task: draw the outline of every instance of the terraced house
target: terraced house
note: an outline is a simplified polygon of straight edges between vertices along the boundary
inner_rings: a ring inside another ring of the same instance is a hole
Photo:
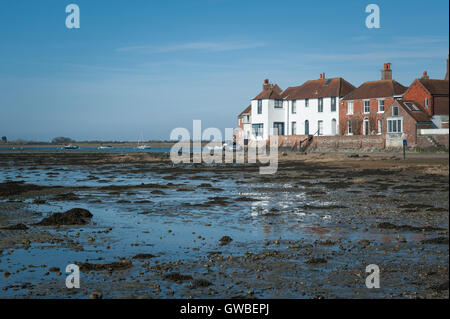
[[[326,79],[323,72],[318,80],[310,80],[299,86],[290,87],[283,91],[277,84],[270,84],[268,80],[264,80],[263,89],[251,102],[251,122],[252,130],[250,135],[250,139],[255,140],[266,140],[271,135],[293,136],[298,135],[337,135],[339,132],[339,111],[340,99],[346,94],[355,89],[353,85],[341,78],[336,78]]]

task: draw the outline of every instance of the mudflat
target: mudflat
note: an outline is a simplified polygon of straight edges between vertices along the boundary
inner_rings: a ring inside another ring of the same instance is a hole
[[[167,153],[128,153],[27,151],[0,151],[0,296],[4,298],[86,298],[100,295],[106,298],[448,298],[448,250],[449,210],[448,153],[408,154],[406,160],[394,153],[352,154],[318,153],[303,155],[295,153],[280,154],[278,170],[275,175],[259,175],[258,164],[185,164],[173,165]],[[65,267],[70,264],[79,265],[81,273],[79,289],[67,289]],[[380,270],[380,289],[366,288],[366,266],[376,264]]]

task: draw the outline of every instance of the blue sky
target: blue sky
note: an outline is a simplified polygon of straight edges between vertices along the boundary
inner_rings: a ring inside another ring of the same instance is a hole
[[[327,77],[341,76],[356,86],[365,81],[379,79],[383,63],[391,61],[394,79],[407,86],[426,69],[432,78],[443,78],[448,54],[449,0],[417,1],[406,0],[386,1],[311,1],[193,0],[189,1],[111,0],[48,0],[42,1],[0,0],[0,135],[6,135],[9,139],[48,140],[56,136],[67,136],[80,140],[137,140],[142,132],[145,138],[167,140],[173,127],[192,128],[192,119],[201,119],[204,127],[235,127],[237,115],[260,90],[263,80],[267,78],[284,88],[317,78],[324,71]],[[81,10],[81,28],[69,30],[65,25],[65,6],[75,2]],[[371,3],[379,4],[381,12],[381,29],[367,29],[365,7]]]

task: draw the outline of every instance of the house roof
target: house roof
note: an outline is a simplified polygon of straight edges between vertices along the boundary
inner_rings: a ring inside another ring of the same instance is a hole
[[[418,79],[418,80],[425,88],[431,95],[448,95],[449,93],[449,81],[447,80],[433,79]]]
[[[339,77],[340,78],[335,78],[312,80],[306,82],[300,86],[296,87],[291,87],[285,90],[282,95],[286,98],[291,100],[312,98],[331,97],[335,96],[338,97],[342,97],[350,92],[356,88],[353,85],[343,79]]]
[[[343,97],[344,100],[353,100],[374,98],[391,97],[401,95],[408,89],[406,87],[394,80],[379,80],[377,81],[369,81],[364,83],[359,87]]]
[[[417,122],[432,122],[429,116],[422,106],[415,102],[413,101],[397,100],[393,103],[399,105]]]
[[[282,94],[282,89],[276,84],[270,84],[268,88],[262,90],[253,100],[272,99],[282,99],[281,92]]]
[[[251,105],[248,106],[248,107],[244,109],[245,110],[241,112],[238,116],[239,117],[240,117],[245,114],[250,114],[251,112]]]

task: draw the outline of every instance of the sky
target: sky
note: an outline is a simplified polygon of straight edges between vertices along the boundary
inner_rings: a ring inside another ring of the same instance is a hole
[[[216,127],[222,130],[237,126],[237,116],[261,90],[263,80],[267,79],[283,88],[299,85],[325,72],[327,77],[342,77],[357,87],[365,81],[380,79],[384,62],[392,62],[393,78],[407,86],[426,69],[431,78],[444,78],[449,48],[449,1],[443,0],[424,1],[408,0],[351,0],[341,1],[189,0],[154,1],[150,0],[50,0],[40,1],[18,0],[0,0],[0,136],[7,136],[9,140],[20,139],[38,141],[48,141],[57,136],[66,136],[78,140],[135,141],[143,134],[145,140],[169,140],[172,129],[183,126],[192,132],[192,119],[202,119],[202,128]],[[373,2],[380,7],[380,28],[367,29],[365,7]],[[80,29],[67,29],[65,22],[68,15],[65,9],[72,2],[80,7]]]

